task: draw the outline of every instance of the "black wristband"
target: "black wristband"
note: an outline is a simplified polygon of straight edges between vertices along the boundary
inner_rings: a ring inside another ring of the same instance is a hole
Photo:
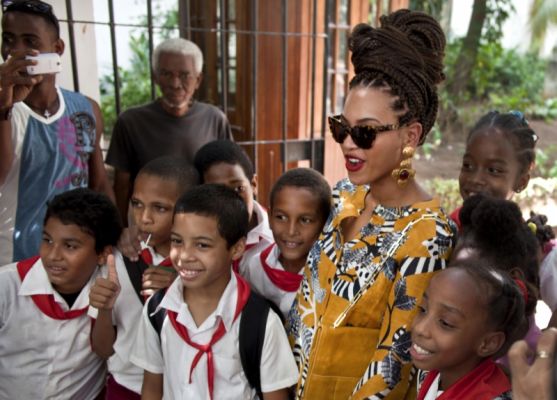
[[[0,121],[7,121],[11,119],[12,113],[12,107],[10,107],[6,109],[0,109]]]

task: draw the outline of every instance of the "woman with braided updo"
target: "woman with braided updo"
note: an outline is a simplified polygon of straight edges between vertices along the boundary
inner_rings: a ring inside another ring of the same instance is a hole
[[[424,13],[401,10],[382,17],[379,29],[361,23],[353,30],[349,44],[355,71],[342,115],[329,117],[331,133],[343,150],[348,177],[337,184],[333,192],[333,209],[320,237],[310,252],[304,271],[304,278],[287,322],[300,370],[300,378],[296,391],[297,397],[307,399],[345,399],[349,398],[404,399],[414,374],[409,355],[410,339],[409,329],[423,294],[433,274],[445,267],[453,245],[453,227],[436,201],[415,182],[411,161],[416,147],[422,144],[435,121],[438,103],[436,85],[444,78],[442,61],[445,42],[444,34],[436,21]]]

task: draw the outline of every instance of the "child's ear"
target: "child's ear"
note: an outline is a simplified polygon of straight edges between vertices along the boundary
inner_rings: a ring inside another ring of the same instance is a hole
[[[257,185],[258,181],[257,174],[254,174],[251,180],[250,179],[250,183],[253,189],[253,192],[256,193],[257,189]]]
[[[404,146],[410,146],[414,148],[418,147],[418,145],[422,136],[423,128],[420,122],[415,121],[411,123],[404,127],[405,133],[406,133],[405,142]]]
[[[246,238],[244,237],[240,239],[234,244],[233,244],[231,248],[232,260],[237,260],[241,258],[245,250],[246,242]]]
[[[108,255],[112,254],[113,250],[111,245],[108,245],[104,247],[104,248],[97,256],[97,265],[104,265],[106,264]]]
[[[512,189],[517,193],[519,193],[525,189],[528,185],[530,178],[530,172],[526,172],[522,174],[521,174],[518,179],[514,186],[516,186]]]
[[[477,350],[478,356],[482,358],[490,357],[498,352],[504,344],[506,338],[503,332],[497,331],[499,332],[490,332],[485,335],[482,340]]]

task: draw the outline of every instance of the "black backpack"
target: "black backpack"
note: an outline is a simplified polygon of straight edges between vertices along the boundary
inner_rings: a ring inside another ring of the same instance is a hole
[[[144,271],[150,266],[141,258],[139,258],[138,261],[132,261],[124,255],[123,259],[131,282],[134,289],[142,304],[146,303],[142,294],[141,296],[142,284],[142,279]]]
[[[282,321],[282,315],[278,307],[252,290],[240,317],[239,340],[239,349],[242,367],[250,386],[255,389],[260,399],[263,398],[261,389],[260,366],[268,313],[271,308],[277,313]],[[166,289],[161,289],[154,294],[148,301],[147,309],[150,322],[160,338],[161,329],[166,315],[166,309],[157,309],[165,294]]]

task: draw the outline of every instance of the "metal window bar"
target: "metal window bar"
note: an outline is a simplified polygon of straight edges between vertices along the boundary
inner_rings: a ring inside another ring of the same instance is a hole
[[[252,55],[251,66],[251,114],[250,129],[253,139],[237,142],[241,145],[254,145],[254,162],[257,166],[258,146],[266,144],[285,144],[281,162],[285,171],[289,158],[287,152],[289,143],[307,142],[307,139],[289,139],[287,123],[288,119],[287,81],[288,75],[288,39],[309,37],[312,41],[310,66],[310,112],[311,116],[309,124],[310,160],[312,166],[318,166],[324,155],[318,153],[318,147],[322,151],[323,147],[315,146],[318,142],[323,141],[326,128],[326,116],[331,111],[327,105],[333,105],[327,101],[331,94],[330,80],[334,63],[331,57],[331,13],[336,14],[336,8],[331,0],[325,1],[323,33],[319,33],[317,27],[317,0],[313,0],[311,26],[310,32],[288,32],[288,0],[283,0],[282,23],[282,32],[258,31],[258,0],[251,0],[251,29],[227,29],[226,20],[226,0],[217,0],[220,11],[218,28],[208,28],[191,27],[191,0],[179,0],[182,5],[179,9],[183,23],[177,27],[182,37],[191,37],[192,32],[216,33],[219,37],[220,53],[219,63],[221,80],[220,96],[221,106],[225,113],[228,109],[228,87],[226,39],[228,34],[249,35],[253,37],[251,48]],[[259,140],[256,133],[258,109],[256,97],[257,91],[256,80],[258,68],[258,55],[257,40],[258,36],[282,36],[282,136],[282,140]],[[67,18],[59,21],[68,23],[74,89],[79,90],[79,77],[75,52],[74,23],[109,26],[114,80],[115,113],[121,113],[120,75],[116,44],[116,27],[147,28],[149,44],[149,59],[151,59],[153,49],[154,29],[165,29],[165,27],[153,25],[152,0],[147,0],[147,24],[115,23],[114,9],[115,5],[113,0],[108,0],[109,22],[73,19],[72,0],[66,0]],[[313,118],[316,106],[315,101],[317,58],[317,40],[323,40],[323,65],[321,129],[321,137],[315,137],[315,122]],[[151,98],[156,98],[156,89],[151,70]]]

